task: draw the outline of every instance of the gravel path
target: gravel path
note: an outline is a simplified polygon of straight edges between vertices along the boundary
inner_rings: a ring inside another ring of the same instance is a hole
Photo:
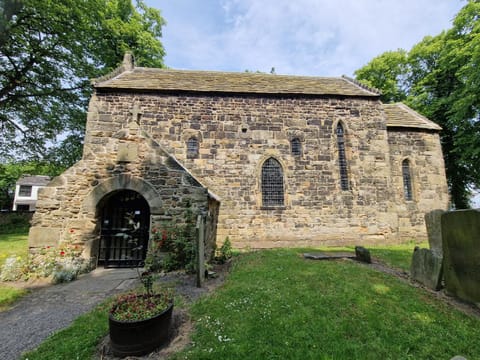
[[[77,280],[66,284],[55,285],[33,290],[30,294],[21,299],[12,309],[0,313],[0,360],[7,360],[18,359],[23,352],[33,349],[54,332],[66,327],[78,316],[87,312],[108,297],[116,293],[124,291],[136,285],[138,281],[136,271],[131,269],[98,269],[81,277]]]

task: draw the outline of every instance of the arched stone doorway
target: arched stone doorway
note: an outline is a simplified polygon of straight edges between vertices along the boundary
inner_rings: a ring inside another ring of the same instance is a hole
[[[100,223],[100,236],[98,264],[107,267],[134,267],[143,266],[148,247],[150,220],[150,208],[144,197],[136,191],[124,189],[113,191],[103,197],[97,206]]]

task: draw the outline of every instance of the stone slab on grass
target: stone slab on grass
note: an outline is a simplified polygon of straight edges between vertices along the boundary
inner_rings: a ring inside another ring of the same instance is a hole
[[[350,258],[354,258],[356,257],[354,253],[350,252],[317,252],[313,253],[304,253],[303,256],[305,259],[320,260],[329,260],[333,259]]]

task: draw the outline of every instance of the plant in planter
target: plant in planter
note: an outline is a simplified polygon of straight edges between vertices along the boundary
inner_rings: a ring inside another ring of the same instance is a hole
[[[114,355],[119,356],[138,356],[147,354],[167,342],[170,336],[170,326],[172,318],[173,306],[173,292],[169,289],[164,288],[154,291],[153,288],[153,274],[147,271],[139,274],[139,276],[144,288],[144,292],[132,292],[118,296],[115,300],[111,309],[110,309],[109,322],[110,341]]]
[[[144,288],[144,292],[132,292],[118,296],[114,302],[109,315],[109,329],[111,344],[113,352],[116,356],[138,356],[147,354],[168,341],[170,334],[170,330],[173,308],[173,293],[170,289],[162,288],[161,290],[153,291],[153,274],[149,272],[144,272],[139,275]]]

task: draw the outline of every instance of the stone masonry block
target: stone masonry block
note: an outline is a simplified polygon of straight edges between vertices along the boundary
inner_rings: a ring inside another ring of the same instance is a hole
[[[61,228],[47,227],[31,227],[29,233],[29,237],[28,244],[30,248],[38,248],[46,246],[57,246],[61,235]]]

